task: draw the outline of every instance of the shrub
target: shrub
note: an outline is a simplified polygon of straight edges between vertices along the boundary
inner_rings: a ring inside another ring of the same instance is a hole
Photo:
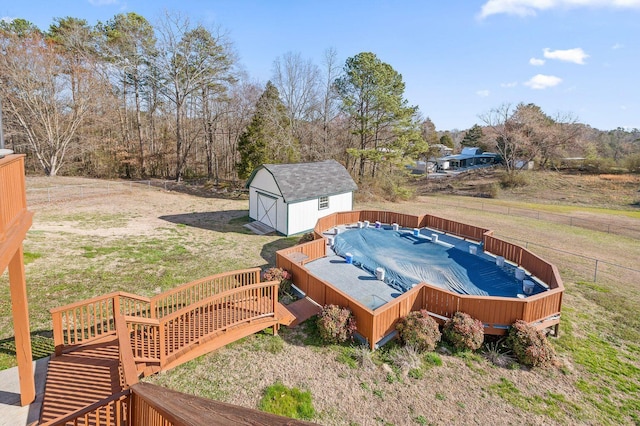
[[[422,352],[427,351],[433,351],[441,338],[441,334],[437,322],[429,316],[426,310],[411,312],[397,323],[396,327],[402,344],[414,346],[418,350]]]
[[[557,358],[554,350],[543,332],[521,320],[517,320],[510,328],[507,341],[513,352],[519,361],[525,365],[537,367],[549,367],[557,364]]]
[[[474,351],[478,349],[482,346],[484,339],[484,327],[481,321],[473,318],[468,314],[461,312],[456,312],[452,318],[447,320],[443,328],[443,336],[456,350],[469,350]]]
[[[266,269],[263,273],[263,281],[274,281],[291,280],[291,274],[287,271],[285,269],[276,267]]]
[[[314,233],[310,232],[302,235],[303,236],[299,239],[298,244],[301,244],[309,242],[314,241],[315,237],[314,238]]]
[[[640,174],[640,154],[629,155],[625,160],[625,165],[629,173],[633,173]]]
[[[527,186],[528,182],[527,176],[521,171],[513,171],[509,172],[505,172],[500,175],[499,179],[501,187],[506,189]]]
[[[292,290],[292,280],[291,282],[292,277],[291,273],[284,269],[276,267],[266,269],[263,273],[263,281],[267,282],[270,281],[280,281],[279,290],[279,296],[290,295]]]
[[[259,408],[263,411],[278,415],[296,419],[304,419],[311,420],[315,415],[315,410],[312,403],[311,394],[309,391],[302,391],[296,387],[290,388],[277,381],[276,383],[266,388],[263,397],[259,403]]]
[[[337,306],[338,305],[325,305],[317,320],[318,330],[323,341],[327,343],[342,343],[352,339],[353,334],[356,330],[356,326],[355,319],[350,309]]]

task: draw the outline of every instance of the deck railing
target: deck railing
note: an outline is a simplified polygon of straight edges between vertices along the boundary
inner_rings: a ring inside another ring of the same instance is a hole
[[[509,326],[519,319],[542,328],[558,325],[564,288],[557,267],[523,248],[491,236],[494,231],[429,215],[416,216],[376,211],[356,211],[333,214],[320,219],[314,229],[317,240],[276,252],[276,265],[292,272],[294,284],[313,300],[322,305],[333,304],[349,307],[356,318],[358,333],[369,341],[371,347],[394,330],[398,320],[412,310],[426,309],[441,322],[458,311],[464,312],[484,322],[486,334],[504,334]],[[299,252],[307,254],[314,247],[325,244],[324,232],[333,227],[365,221],[397,224],[404,227],[426,227],[459,237],[484,243],[484,250],[518,265],[549,286],[550,290],[522,299],[487,296],[462,295],[425,283],[421,283],[394,300],[374,310],[367,308],[327,282],[316,277],[304,267],[304,263],[320,257],[319,252],[304,262],[296,262],[291,253]]]
[[[115,333],[115,312],[119,311],[115,307],[119,293],[112,293],[76,303],[50,310],[52,317],[54,341],[56,355],[60,355],[63,349],[90,342],[106,335]]]
[[[221,292],[242,286],[251,285],[260,282],[260,268],[254,268],[246,270],[229,272],[215,275],[189,283],[150,298],[140,296],[124,292],[115,292],[52,309],[53,331],[56,354],[60,354],[63,349],[86,343],[99,338],[116,332],[115,321],[115,313],[130,317],[135,317],[138,324],[131,327],[142,329],[145,323],[142,318],[156,319],[170,314],[199,301]],[[134,343],[134,350],[139,350]]]
[[[323,233],[331,228],[336,226],[355,223],[359,221],[368,221],[373,224],[377,221],[381,223],[390,224],[396,223],[402,227],[409,228],[419,228],[426,227],[462,238],[482,242],[485,235],[491,235],[493,231],[483,228],[474,226],[427,214],[418,216],[385,211],[369,210],[362,210],[360,211],[338,212],[319,219],[314,229],[314,234],[316,239],[323,238]]]
[[[105,399],[83,408],[74,412],[63,415],[55,419],[39,424],[39,426],[76,426],[80,425],[93,426],[130,426],[144,423],[137,423],[131,422],[128,413],[131,399],[130,392],[130,388],[126,390],[116,393]]]
[[[170,314],[184,307],[192,304],[216,294],[241,286],[250,285],[260,282],[260,268],[253,268],[239,271],[226,272],[197,280],[180,286],[153,297],[150,300],[151,308],[154,318],[160,318]]]
[[[15,222],[19,220],[26,211],[27,206],[24,173],[24,155],[11,155],[4,158],[0,159],[0,194],[1,198],[0,207],[0,243],[6,239],[8,230],[14,226]]]
[[[160,362],[161,367],[165,365],[173,358],[189,349],[192,345],[197,345],[214,334],[228,329],[236,325],[267,317],[275,317],[279,282],[273,281],[244,286],[240,288],[232,289],[210,297],[175,312],[159,320]]]
[[[296,245],[279,251],[280,254],[287,255],[294,262],[303,264],[316,259],[326,256],[326,240],[322,238],[305,243]],[[296,259],[294,254],[295,253],[299,253],[303,255],[301,259]]]
[[[78,345],[87,343],[105,336],[116,334],[118,330],[117,321],[121,315],[129,335],[130,350],[136,363],[154,363],[163,368],[171,357],[175,358],[178,352],[182,353],[212,334],[225,330],[239,324],[270,316],[275,317],[279,282],[274,281],[259,283],[259,268],[255,270],[245,271],[231,276],[241,277],[240,281],[220,280],[217,289],[228,288],[220,293],[199,300],[194,296],[191,304],[179,308],[169,307],[172,312],[160,318],[150,318],[149,314],[158,311],[151,308],[153,301],[127,293],[117,292],[51,310],[53,321],[54,341],[57,355]],[[210,284],[216,280],[201,280],[198,282]],[[256,283],[246,284],[256,278]]]

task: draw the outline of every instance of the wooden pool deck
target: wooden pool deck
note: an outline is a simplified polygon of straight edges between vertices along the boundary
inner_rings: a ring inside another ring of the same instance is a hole
[[[416,216],[391,212],[366,210],[331,214],[319,220],[314,231],[316,240],[276,252],[276,265],[291,272],[294,284],[308,297],[320,305],[331,304],[349,307],[356,319],[358,333],[367,341],[372,349],[395,332],[395,324],[411,311],[425,309],[440,322],[452,317],[458,310],[482,321],[485,326],[485,334],[503,335],[516,320],[522,320],[540,329],[553,327],[557,334],[564,288],[559,272],[555,266],[522,247],[493,237],[493,231],[429,215]],[[366,221],[390,225],[396,223],[401,227],[434,230],[445,235],[455,237],[456,244],[467,250],[469,245],[483,245],[484,253],[478,254],[493,259],[501,255],[510,266],[521,268],[534,279],[546,285],[549,290],[523,298],[459,294],[428,283],[422,282],[385,304],[373,309],[332,283],[321,273],[315,274],[309,264],[330,254],[327,245],[326,231],[342,226],[351,226]]]

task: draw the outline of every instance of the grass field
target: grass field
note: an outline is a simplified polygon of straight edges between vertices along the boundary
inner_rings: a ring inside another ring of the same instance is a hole
[[[436,359],[426,360],[411,374],[405,374],[393,365],[400,349],[393,346],[368,356],[360,348],[319,345],[312,325],[282,331],[280,337],[257,334],[150,380],[172,388],[256,409],[265,389],[277,383],[311,393],[315,414],[313,421],[323,424],[487,424],[640,424],[640,277],[636,271],[601,264],[597,282],[593,283],[593,258],[638,270],[640,240],[627,236],[518,215],[516,209],[521,208],[585,217],[618,227],[638,225],[640,214],[629,203],[634,191],[610,197],[605,204],[588,205],[587,199],[603,200],[596,184],[583,183],[583,202],[562,204],[560,195],[547,193],[561,190],[563,183],[550,184],[539,185],[540,197],[536,198],[531,187],[526,195],[504,194],[495,200],[444,195],[427,195],[410,202],[392,204],[381,202],[358,203],[357,208],[378,208],[410,213],[429,213],[493,229],[502,237],[531,243],[530,249],[557,264],[566,284],[559,338],[551,340],[562,360],[562,367],[552,370],[497,368],[479,355],[439,355]],[[247,200],[218,199],[154,189],[135,188],[128,194],[30,206],[36,217],[24,245],[34,355],[43,356],[51,351],[51,308],[118,289],[148,296],[179,284],[221,271],[273,264],[275,250],[295,244],[297,238],[252,235],[242,225],[248,221]],[[0,370],[15,364],[7,274],[0,277]],[[30,178],[26,185],[45,185]],[[578,257],[551,248],[582,255]]]

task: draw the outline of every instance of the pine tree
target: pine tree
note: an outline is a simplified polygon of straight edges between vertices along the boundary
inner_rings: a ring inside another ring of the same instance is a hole
[[[240,161],[237,165],[238,176],[243,179],[247,179],[253,170],[263,164],[271,162],[295,162],[299,157],[298,145],[296,140],[290,139],[291,132],[287,132],[288,120],[285,107],[280,99],[278,89],[269,81],[266,86],[265,90],[257,102],[254,115],[250,123],[240,137],[238,143],[238,151],[240,155]]]
[[[461,146],[472,147],[478,147],[482,144],[484,137],[483,130],[482,132],[482,127],[475,123],[466,133],[464,137],[461,142]]]

